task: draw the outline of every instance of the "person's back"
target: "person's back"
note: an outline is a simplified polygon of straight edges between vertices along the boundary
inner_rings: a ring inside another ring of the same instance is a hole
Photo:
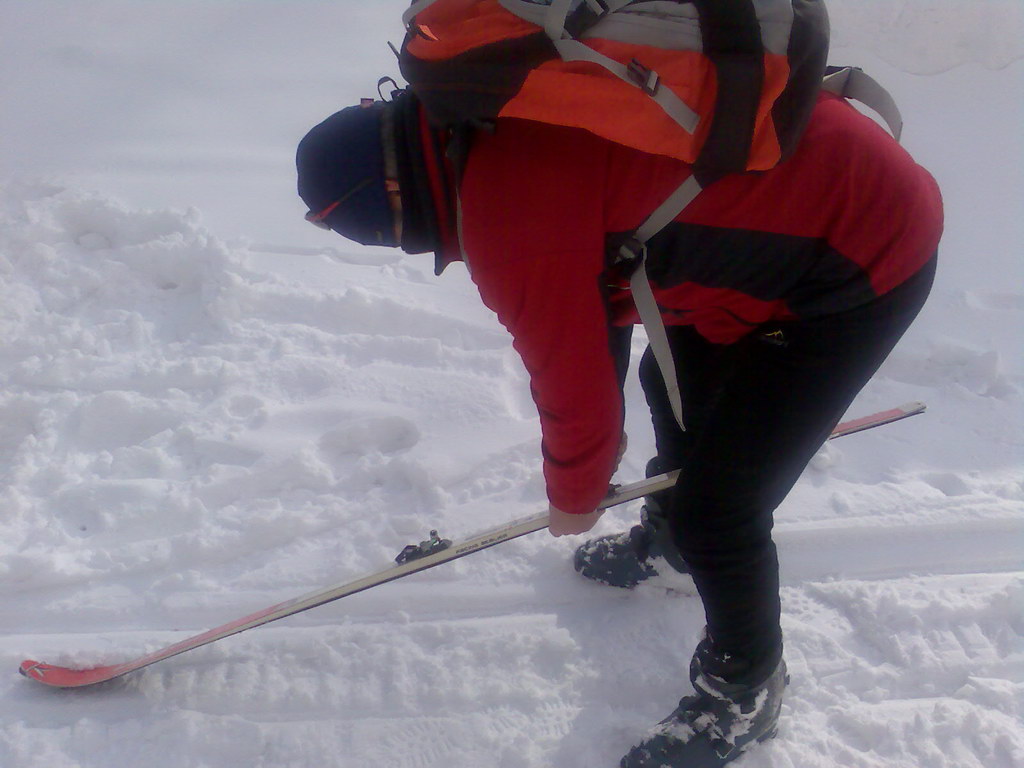
[[[514,336],[531,376],[545,430],[548,478],[554,489],[553,503],[566,505],[566,510],[592,508],[606,491],[609,460],[618,446],[621,427],[621,395],[609,340],[609,326],[639,322],[625,276],[606,263],[606,236],[631,232],[690,172],[685,165],[669,158],[647,155],[578,130],[519,120],[501,120],[493,133],[481,133],[475,140],[460,190],[463,244],[473,277],[484,300]],[[666,325],[689,325],[714,344],[733,344],[765,323],[837,314],[871,302],[920,270],[936,251],[942,223],[941,200],[935,182],[882,128],[837,97],[823,94],[797,153],[772,171],[729,176],[706,188],[681,216],[648,243],[648,271]]]

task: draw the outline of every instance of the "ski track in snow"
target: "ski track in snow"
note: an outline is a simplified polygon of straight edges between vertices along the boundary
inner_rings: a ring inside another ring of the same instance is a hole
[[[537,534],[186,654],[89,690],[49,691],[16,675],[22,658],[85,666],[122,661],[273,603],[380,568],[432,528],[455,538],[540,510],[545,503],[536,418],[521,363],[459,266],[435,279],[427,258],[284,241],[233,242],[205,229],[196,210],[141,209],[63,182],[3,177],[0,189],[0,669],[0,768],[280,768],[388,766],[392,768],[562,768],[610,766],[688,690],[687,664],[704,622],[700,604],[687,589],[650,585],[626,594],[581,581],[571,571],[571,543]],[[1017,768],[1024,763],[1024,492],[1020,340],[1024,321],[1018,238],[993,244],[963,213],[974,173],[929,159],[952,205],[938,284],[921,318],[850,411],[854,416],[919,398],[930,405],[926,415],[826,444],[777,515],[787,652],[791,676],[779,738],[737,761],[737,768]],[[1002,32],[982,7],[920,0],[876,5],[871,15],[847,2],[832,5],[837,44],[867,47],[904,71],[935,74],[969,61],[995,70],[951,70],[940,82],[965,99],[977,71],[985,71],[990,95],[1020,81],[1021,35]],[[630,445],[619,476],[638,478],[654,446],[634,371],[626,388]],[[76,43],[47,53],[93,74],[114,64]],[[636,520],[638,502],[606,514],[595,533],[611,532]],[[932,94],[928,79],[907,110],[911,134]],[[221,22],[236,31],[240,17],[225,4],[203,11]],[[178,13],[156,14],[170,36]]]

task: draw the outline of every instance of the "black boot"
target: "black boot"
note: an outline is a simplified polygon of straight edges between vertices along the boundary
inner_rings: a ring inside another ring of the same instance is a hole
[[[603,536],[586,542],[577,549],[574,556],[574,568],[584,577],[603,584],[624,588],[631,588],[653,577],[688,573],[685,564],[668,538],[664,519],[653,502],[648,501],[642,510],[641,523],[622,533]]]
[[[785,662],[779,659],[764,678],[755,683],[728,682],[716,673],[750,673],[740,660],[716,653],[708,637],[699,644],[691,663],[690,674],[696,693],[681,700],[678,708],[650,732],[646,738],[622,759],[619,768],[717,768],[737,758],[751,745],[768,740],[776,735],[783,691],[788,682]]]
[[[584,577],[603,584],[624,588],[631,588],[655,576],[667,576],[670,581],[673,574],[688,574],[688,570],[671,539],[663,510],[669,499],[671,491],[663,491],[645,498],[640,524],[623,533],[607,535],[588,541],[577,549],[574,556],[574,568]],[[656,457],[647,464],[647,477],[667,471],[661,467],[660,460]]]

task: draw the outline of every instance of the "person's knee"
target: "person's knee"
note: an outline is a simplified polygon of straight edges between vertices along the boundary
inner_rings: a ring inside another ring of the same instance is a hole
[[[714,567],[724,569],[742,567],[772,555],[774,548],[772,541],[773,518],[771,512],[760,508],[707,508],[703,511],[689,510],[683,514],[672,508],[667,517],[669,537],[684,559],[700,567]]]

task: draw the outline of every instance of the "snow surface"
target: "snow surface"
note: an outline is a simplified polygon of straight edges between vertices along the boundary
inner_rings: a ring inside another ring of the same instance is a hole
[[[624,594],[583,582],[570,569],[572,542],[538,534],[176,658],[93,690],[45,690],[15,673],[23,658],[87,666],[124,660],[284,599],[376,570],[434,527],[454,538],[544,509],[536,418],[521,365],[459,266],[435,279],[428,258],[357,247],[303,224],[292,169],[293,146],[311,124],[374,89],[377,76],[397,70],[384,40],[400,40],[402,2],[0,1],[0,136],[0,670],[0,767],[9,768],[388,766],[392,768],[610,766],[690,688],[684,671],[704,621],[696,598],[649,586]],[[778,739],[739,760],[741,768],[1018,768],[1024,764],[1024,456],[1022,452],[1024,257],[1024,6],[1019,2],[833,0],[834,62],[861,64],[892,90],[907,118],[904,143],[941,183],[949,210],[938,284],[921,318],[850,410],[855,416],[916,399],[929,403],[927,415],[826,445],[778,514],[787,656],[792,676]],[[630,446],[619,479],[638,479],[654,444],[635,377],[628,384]],[[637,503],[607,515],[597,531],[612,532],[636,519]]]

